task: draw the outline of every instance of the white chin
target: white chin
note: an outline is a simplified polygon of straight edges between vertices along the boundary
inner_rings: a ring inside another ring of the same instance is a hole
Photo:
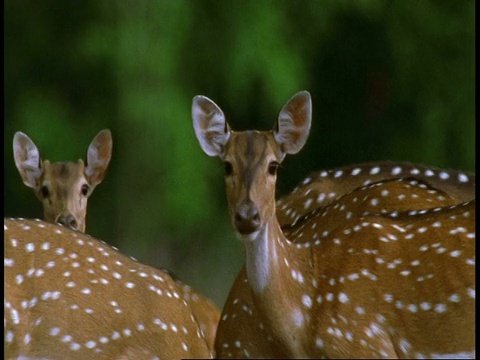
[[[235,232],[237,233],[237,237],[242,241],[247,242],[245,241],[250,241],[252,242],[256,240],[258,238],[260,231],[256,231],[249,234],[240,234],[239,232]]]

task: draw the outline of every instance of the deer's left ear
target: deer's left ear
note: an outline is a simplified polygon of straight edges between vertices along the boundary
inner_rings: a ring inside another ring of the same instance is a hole
[[[230,137],[231,133],[223,112],[212,100],[204,96],[194,96],[192,104],[192,112],[193,124],[196,136],[202,148],[207,155],[212,156],[218,156],[223,159],[225,152],[225,145]]]
[[[311,116],[312,110],[311,97],[308,91],[301,91],[293,96],[283,107],[279,114],[278,121],[273,131],[274,137],[281,149],[286,154],[294,154],[300,151],[306,142],[309,134],[311,123]]]
[[[87,152],[87,165],[85,169],[85,175],[92,186],[96,186],[104,179],[112,153],[112,136],[110,130],[104,129],[98,133],[89,146]]]

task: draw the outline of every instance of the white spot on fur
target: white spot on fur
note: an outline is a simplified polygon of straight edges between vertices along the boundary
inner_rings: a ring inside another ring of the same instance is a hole
[[[468,176],[462,173],[459,173],[458,176],[458,180],[463,183],[465,183],[469,181],[469,180]]]
[[[302,298],[302,302],[305,307],[309,309],[312,307],[313,303],[311,297],[307,295],[303,295]]]
[[[438,313],[445,313],[447,310],[447,306],[445,304],[439,303],[440,304],[436,304],[434,310]]]
[[[293,320],[294,324],[298,327],[300,327],[302,326],[304,321],[304,317],[300,309],[297,308],[293,310]]]
[[[349,301],[349,297],[344,293],[340,292],[338,296],[339,301],[342,303],[347,303]]]

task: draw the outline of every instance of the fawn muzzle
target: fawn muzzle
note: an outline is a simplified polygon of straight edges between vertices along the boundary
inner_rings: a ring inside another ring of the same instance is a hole
[[[78,223],[75,217],[70,213],[63,213],[65,214],[60,214],[56,220],[56,224],[57,223],[61,224],[73,230],[78,230]]]

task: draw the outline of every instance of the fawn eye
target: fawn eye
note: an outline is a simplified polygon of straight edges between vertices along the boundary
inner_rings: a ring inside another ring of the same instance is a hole
[[[49,195],[49,190],[47,186],[43,186],[40,188],[40,192],[43,198],[47,198]]]
[[[81,191],[82,195],[87,196],[88,193],[90,188],[89,187],[88,185],[84,184],[83,186],[82,184]]]
[[[224,162],[225,175],[228,176],[230,176],[233,172],[233,168],[230,162],[226,161],[227,162]]]
[[[268,167],[268,171],[270,175],[276,175],[277,170],[279,166],[279,163],[274,161],[275,162],[271,162]]]

